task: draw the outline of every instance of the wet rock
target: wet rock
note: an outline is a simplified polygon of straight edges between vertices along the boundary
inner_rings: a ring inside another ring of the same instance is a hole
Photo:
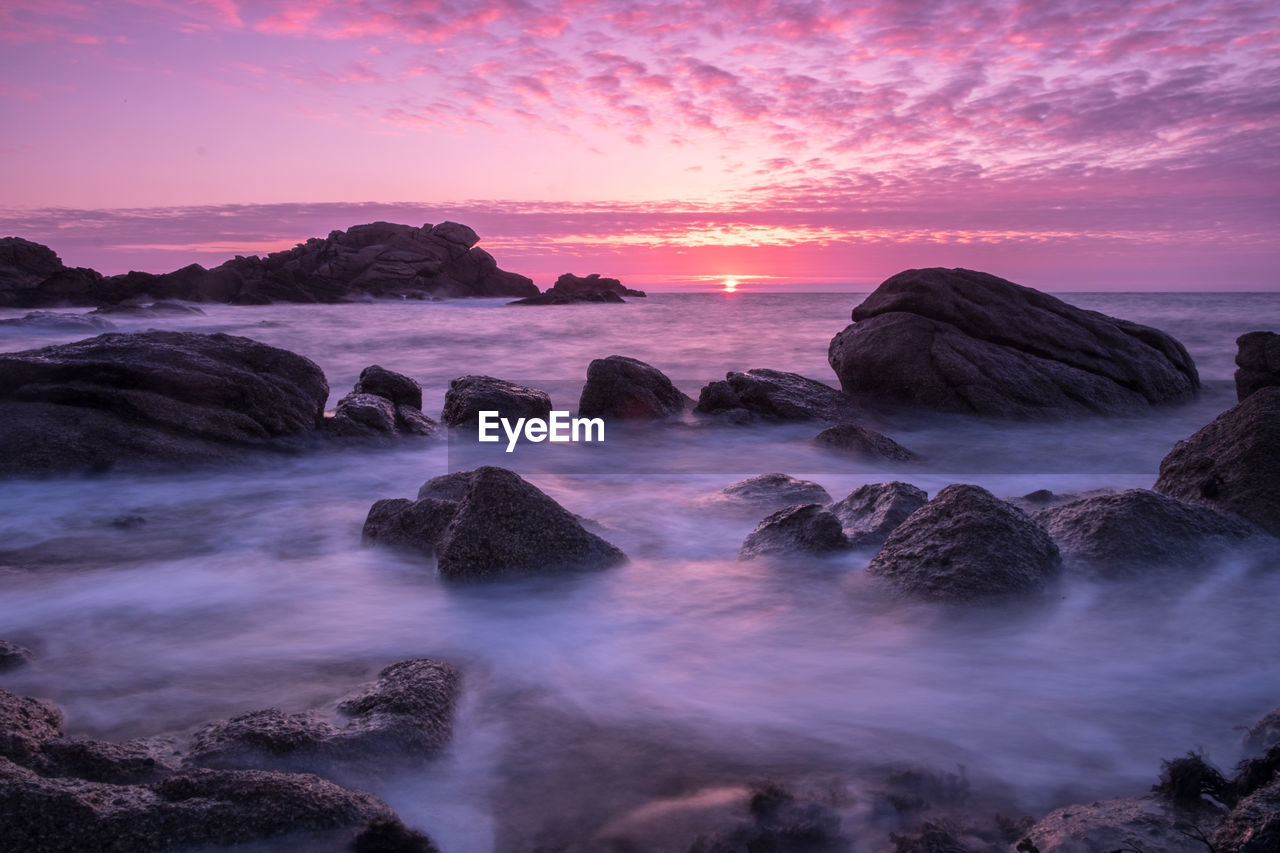
[[[747,559],[768,555],[784,555],[797,553],[824,554],[846,549],[847,543],[838,518],[818,504],[808,504],[780,509],[764,518],[746,539],[740,551],[740,558]]]
[[[815,437],[814,442],[820,446],[846,454],[874,461],[897,461],[901,462],[918,461],[919,456],[883,434],[854,423],[842,423],[824,430]]]
[[[1242,799],[1229,813],[1209,839],[1210,849],[1216,853],[1274,853],[1280,849],[1280,778],[1274,778],[1271,782]]]
[[[416,496],[419,500],[430,498],[457,502],[464,499],[471,486],[472,478],[472,471],[459,471],[438,476],[429,480],[421,486]]]
[[[37,760],[45,744],[62,737],[63,716],[57,706],[45,700],[19,696],[0,689],[0,756],[24,765]]]
[[[1205,853],[1206,846],[1191,833],[1192,828],[1214,821],[1210,815],[1187,811],[1163,799],[1152,797],[1135,797],[1063,807],[1052,812],[1034,825],[1027,836],[1032,847],[1021,841],[1018,851],[1034,850],[1040,853],[1091,853],[1095,851],[1148,850],[1166,853]]]
[[[421,412],[422,397],[421,386],[411,378],[374,365],[364,369],[352,392],[340,400],[327,427],[333,435],[345,438],[394,438],[410,436],[429,437],[436,435],[439,430],[438,424]]]
[[[342,398],[337,405],[334,416],[328,427],[334,435],[342,437],[391,436],[397,434],[395,406],[387,399],[371,394],[352,393]]]
[[[468,375],[452,380],[446,394],[441,420],[447,426],[452,427],[477,424],[479,411],[496,411],[513,423],[519,418],[548,418],[552,407],[549,395],[542,391],[486,376]]]
[[[825,505],[831,502],[831,495],[818,483],[798,479],[782,473],[771,473],[755,476],[726,487],[720,494],[728,502],[755,510],[774,510],[800,504],[816,503]]]
[[[830,507],[831,511],[840,521],[851,547],[879,546],[907,517],[928,502],[927,493],[912,485],[896,481],[861,486]]]
[[[1201,567],[1216,555],[1249,539],[1257,532],[1241,520],[1206,507],[1190,505],[1146,489],[1133,489],[1117,493],[1085,498],[1035,512],[1032,516],[1050,535],[1066,559],[1105,576],[1121,576],[1151,569]]]
[[[1201,504],[1238,515],[1275,535],[1280,535],[1280,388],[1261,388],[1188,438],[1178,442],[1161,463],[1155,490],[1183,501]]]
[[[92,334],[115,329],[115,325],[109,321],[87,314],[70,314],[45,311],[35,311],[27,314],[21,318],[0,320],[0,327],[56,332],[78,332]]]
[[[372,365],[362,370],[353,390],[354,394],[372,394],[386,399],[396,406],[407,406],[422,411],[422,389],[420,384],[410,377],[386,369],[378,365]]]
[[[32,653],[24,647],[8,641],[0,639],[0,672],[10,671],[26,665],[32,660]]]
[[[888,536],[884,544],[867,568],[869,574],[886,579],[903,594],[930,600],[957,601],[1032,592],[1045,586],[1062,569],[1058,549],[1045,531],[1020,510],[975,485],[950,485],[941,490],[930,502],[912,514]]]
[[[1277,708],[1264,716],[1248,730],[1243,740],[1243,746],[1246,753],[1261,753],[1274,746],[1280,745],[1280,708]]]
[[[1235,376],[1238,400],[1242,401],[1261,388],[1280,386],[1280,335],[1273,332],[1257,331],[1247,333],[1237,338],[1238,351],[1235,360],[1238,367]]]
[[[780,421],[823,421],[833,423],[850,420],[856,415],[853,400],[847,395],[829,386],[793,373],[764,369],[752,369],[744,373],[728,372],[725,380],[713,382],[703,388],[695,411],[702,414],[730,416],[742,420],[742,412],[757,418]]]
[[[133,334],[107,334],[80,342],[0,355],[0,445],[8,448],[0,462],[0,475],[22,475],[105,470],[117,465],[169,465],[221,459],[255,448],[281,447],[284,440],[306,437],[321,427],[328,387],[321,369],[304,357],[241,337],[156,331]]]
[[[376,684],[339,702],[342,727],[335,726],[314,713],[286,713],[275,708],[253,712],[204,727],[193,736],[188,761],[194,765],[215,768],[325,770],[335,762],[380,762],[383,767],[388,760],[418,760],[436,754],[450,739],[461,674],[449,664],[427,659],[401,661],[380,671]]]
[[[510,573],[531,573],[565,569],[602,568],[624,562],[626,556],[617,548],[584,528],[577,518],[531,484],[506,469],[486,466],[470,472],[465,495],[458,501],[430,497],[404,502],[381,501],[373,505],[362,532],[366,542],[394,545],[436,555],[440,573],[451,578],[477,578]],[[460,480],[449,480],[449,488],[456,488]]]
[[[593,360],[587,369],[587,379],[581,394],[578,414],[583,417],[597,417],[638,420],[659,419],[679,414],[693,405],[693,401],[674,386],[668,377],[656,368],[636,359],[614,355],[606,358]]]
[[[834,336],[828,358],[844,390],[858,398],[886,404],[988,416],[1022,418],[1114,414],[1141,410],[1155,404],[1192,398],[1200,385],[1193,361],[1179,342],[1158,330],[1072,306],[1046,294],[985,273],[962,269],[931,268],[905,271],[889,278],[853,311],[854,324]]]
[[[45,778],[0,757],[0,849],[56,853],[92,850],[101,853],[138,853],[247,842],[299,831],[363,826],[375,820],[395,818],[390,809],[373,795],[341,788],[314,776],[253,771],[201,770],[178,775],[150,785],[115,785],[68,778]]]
[[[84,268],[67,268],[54,252],[46,246],[16,237],[0,238],[0,307],[32,308],[65,305],[89,305],[102,304],[101,299],[112,301],[112,288],[104,286],[103,277],[95,271]]]
[[[177,763],[173,759],[172,743],[161,740],[145,739],[119,743],[77,738],[51,740],[44,743],[39,756],[27,763],[29,767],[45,777],[68,777],[112,784],[140,784],[158,781],[177,772]]]

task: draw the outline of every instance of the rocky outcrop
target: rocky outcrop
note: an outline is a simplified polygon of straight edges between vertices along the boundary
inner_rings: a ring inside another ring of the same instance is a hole
[[[329,388],[321,370],[307,358],[241,337],[171,332],[149,332],[134,334],[108,334],[75,343],[0,355],[0,446],[7,448],[0,460],[0,475],[24,475],[105,470],[118,465],[157,465],[206,461],[308,435],[320,429]]]
[[[33,657],[28,649],[14,643],[0,639],[0,673],[22,667],[29,663]]]
[[[446,426],[453,427],[477,424],[479,411],[496,411],[513,423],[519,418],[549,418],[552,404],[548,394],[542,391],[491,377],[478,375],[468,375],[452,380],[446,393],[441,419]]]
[[[1217,853],[1273,853],[1280,848],[1280,777],[1274,777],[1270,782],[1240,800],[1218,827],[1209,840],[1209,849]]]
[[[888,580],[901,593],[927,600],[957,601],[1032,592],[1042,588],[1060,572],[1061,560],[1057,547],[1041,527],[1020,510],[975,485],[950,485],[941,490],[929,503],[913,513],[890,534],[867,568],[869,574]]]
[[[638,297],[646,297],[645,292],[624,287],[618,279],[601,277],[597,272],[583,277],[567,273],[560,276],[552,287],[543,293],[534,295],[509,303],[515,305],[562,305],[580,303],[625,303],[623,296]]]
[[[1241,516],[1274,535],[1280,535],[1280,388],[1262,388],[1186,439],[1178,442],[1161,462],[1155,490],[1183,501],[1202,504]]]
[[[381,671],[377,682],[366,690],[342,700],[337,707],[345,724],[338,728],[314,713],[286,713],[276,709],[261,710],[206,726],[193,736],[188,760],[193,765],[217,768],[306,770],[323,772],[336,762],[377,761],[382,767],[390,760],[416,760],[436,754],[450,739],[455,707],[459,691],[459,672],[449,664],[427,659],[401,661]]]
[[[831,512],[838,518],[851,547],[880,546],[892,531],[900,525],[914,512],[928,502],[927,493],[913,485],[896,482],[869,484],[857,488],[844,498],[830,507]]]
[[[711,382],[702,389],[695,411],[702,414],[723,416],[738,422],[748,422],[757,418],[776,421],[820,421],[835,423],[852,419],[856,414],[853,400],[847,395],[831,387],[796,374],[766,369],[752,369],[744,373],[728,372],[725,380]]]
[[[1261,388],[1280,386],[1280,335],[1273,332],[1256,331],[1247,333],[1237,338],[1238,351],[1235,360],[1238,367],[1235,373],[1235,378],[1238,400],[1242,401]]]
[[[817,503],[783,508],[765,517],[745,540],[739,552],[740,559],[748,559],[768,555],[786,555],[798,553],[825,554],[845,549],[847,544],[838,518]]]
[[[853,324],[835,336],[829,348],[829,360],[844,390],[866,402],[997,417],[1033,418],[1126,413],[1195,396],[1200,383],[1193,361],[1179,342],[1158,330],[1072,306],[1046,294],[985,273],[962,269],[931,268],[905,271],[888,279],[852,312]]]
[[[466,489],[459,500],[430,496],[415,500],[385,500],[374,503],[363,527],[364,542],[396,546],[436,556],[440,574],[454,578],[480,578],[505,574],[537,573],[557,570],[603,568],[624,562],[626,556],[617,548],[584,528],[577,518],[544,493],[509,470],[486,466],[467,473]],[[441,488],[460,489],[460,479],[450,479]],[[430,482],[423,488],[431,495]]]
[[[326,238],[312,238],[294,248],[264,256],[237,257],[209,270],[194,264],[166,274],[133,273],[105,278],[90,270],[66,270],[48,248],[12,237],[0,242],[0,306],[43,307],[65,304],[101,306],[146,299],[261,304],[272,302],[330,303],[365,297],[390,298],[529,296],[539,291],[529,278],[499,269],[493,257],[475,246],[479,238],[470,227],[451,222],[416,227],[381,221],[331,232]]]
[[[1190,505],[1146,489],[1133,489],[1118,493],[1085,498],[1035,512],[1032,517],[1050,534],[1069,564],[1077,564],[1091,573],[1112,577],[1128,575],[1148,570],[1202,566],[1225,549],[1241,544],[1255,534],[1255,530],[1241,520],[1206,507]]]
[[[421,412],[422,396],[421,385],[411,378],[374,365],[363,370],[352,392],[340,400],[336,407],[334,416],[325,425],[334,436],[348,438],[391,438],[411,436],[428,437],[438,434],[438,424]]]
[[[593,360],[588,366],[586,382],[580,397],[578,414],[583,417],[597,417],[632,420],[652,420],[678,415],[695,402],[678,390],[666,375],[653,366],[632,358],[615,355]]]
[[[920,457],[887,436],[855,423],[842,423],[824,430],[815,437],[814,441],[817,445],[840,453],[870,461],[883,461],[906,462],[919,461]]]
[[[719,496],[724,503],[755,511],[766,510],[775,510],[794,505],[816,503],[824,505],[831,502],[831,496],[821,485],[812,481],[801,480],[782,473],[770,473],[756,476],[735,483],[723,489]]]
[[[1188,830],[1211,819],[1203,815],[1189,812],[1161,798],[1145,796],[1074,805],[1055,810],[1036,823],[1027,835],[1031,846],[1021,841],[1018,850],[1034,850],[1040,853],[1083,853],[1087,851],[1158,850],[1162,853],[1205,853],[1206,846]]]
[[[174,302],[159,301],[149,304],[121,304],[101,307],[90,313],[97,315],[119,316],[138,319],[150,319],[168,316],[203,316],[206,312],[197,307]]]
[[[94,334],[115,329],[115,325],[105,319],[87,314],[74,314],[43,311],[36,311],[19,318],[0,320],[0,328],[19,329],[35,331],[62,332],[71,332]]]

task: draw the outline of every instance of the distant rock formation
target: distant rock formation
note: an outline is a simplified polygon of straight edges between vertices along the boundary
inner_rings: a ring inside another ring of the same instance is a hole
[[[616,278],[603,278],[596,272],[582,278],[568,272],[560,276],[554,285],[545,292],[512,302],[513,305],[562,305],[580,303],[625,303],[623,296],[638,297],[647,296],[643,291],[627,288]]]
[[[236,257],[210,270],[196,264],[165,274],[134,272],[106,278],[89,269],[67,268],[49,248],[18,238],[0,239],[0,307],[47,307],[59,305],[113,305],[129,300],[151,299],[262,305],[270,302],[331,303],[366,297],[397,298],[537,296],[539,292],[529,278],[499,269],[492,255],[475,246],[480,237],[470,227],[449,221],[434,225],[412,226],[379,221],[332,232],[325,238],[312,238],[294,248],[264,256]]]
[[[930,268],[904,271],[888,279],[852,312],[854,323],[833,337],[828,358],[845,391],[861,399],[941,411],[1015,418],[1034,418],[1123,413],[1193,397],[1201,385],[1192,359],[1180,343],[1162,331],[1072,306],[1046,294],[982,272],[963,269]]]

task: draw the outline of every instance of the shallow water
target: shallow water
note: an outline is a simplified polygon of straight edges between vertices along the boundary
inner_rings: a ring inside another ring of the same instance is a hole
[[[1151,485],[1161,456],[1233,401],[1234,338],[1250,329],[1280,330],[1280,294],[1072,294],[1072,303],[1161,327],[1187,344],[1207,385],[1200,401],[1137,418],[1015,425],[948,419],[879,422],[894,438],[927,458],[923,465],[875,466],[839,460],[811,447],[812,427],[708,428],[688,424],[527,460],[533,481],[571,510],[595,519],[632,560],[609,572],[467,586],[443,584],[429,563],[360,545],[360,525],[374,499],[408,495],[460,457],[443,443],[386,451],[352,450],[195,473],[8,482],[0,493],[5,593],[0,603],[0,636],[34,648],[38,664],[4,676],[5,689],[58,701],[74,734],[113,738],[185,732],[204,721],[269,706],[300,710],[329,703],[395,660],[430,655],[462,664],[466,693],[449,753],[416,771],[362,780],[447,851],[527,850],[539,842],[577,839],[650,799],[758,778],[836,778],[852,790],[845,823],[872,820],[857,805],[883,765],[906,761],[949,773],[963,766],[979,801],[1035,814],[1064,803],[1146,790],[1164,759],[1201,746],[1220,766],[1235,762],[1240,727],[1280,704],[1280,624],[1272,618],[1280,574],[1229,556],[1199,571],[1117,585],[1070,580],[1043,600],[951,610],[893,602],[863,576],[867,551],[828,560],[739,561],[736,549],[759,518],[720,509],[706,497],[743,476],[778,470],[820,481],[836,499],[861,483],[903,478],[933,492],[950,482],[976,482],[1003,496]],[[650,361],[690,393],[727,371],[761,367],[795,371],[833,383],[825,348],[860,297],[843,294],[659,294],[622,307],[508,308],[499,301],[206,308],[206,317],[114,322],[124,331],[154,327],[239,333],[307,355],[326,371],[336,403],[367,364],[377,363],[423,382],[428,414],[437,415],[450,377],[486,373],[547,388],[560,408],[572,409],[589,359],[617,353]],[[0,349],[17,350],[76,338],[5,330]]]

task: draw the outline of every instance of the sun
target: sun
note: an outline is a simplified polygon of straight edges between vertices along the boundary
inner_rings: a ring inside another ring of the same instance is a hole
[[[732,293],[737,292],[739,286],[739,282],[737,278],[728,277],[723,279],[721,291],[728,293]]]

